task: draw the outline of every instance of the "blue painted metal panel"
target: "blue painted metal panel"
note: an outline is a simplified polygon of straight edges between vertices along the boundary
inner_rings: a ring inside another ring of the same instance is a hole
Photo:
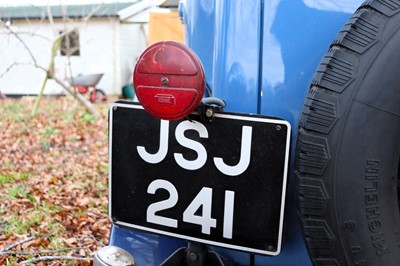
[[[205,69],[206,77],[213,90],[213,95],[227,101],[226,111],[257,113],[280,117],[289,121],[293,128],[291,158],[292,164],[300,113],[308,88],[318,64],[333,38],[350,15],[361,4],[362,0],[259,0],[250,2],[246,0],[186,0],[181,12],[185,22],[185,39],[188,46],[194,50],[201,60]],[[176,249],[187,245],[185,241],[113,227],[110,237],[110,244],[119,246],[131,252],[140,265],[158,265]],[[282,266],[311,265],[302,239],[294,202],[293,165],[292,165],[289,178],[285,217],[284,241],[281,254],[275,257],[255,256],[255,265]],[[250,265],[250,254],[219,248],[212,248],[216,252],[240,265]]]
[[[121,228],[116,226],[112,226],[109,242],[109,245],[117,246],[122,248],[131,253],[134,257],[137,265],[159,265],[177,249],[183,247],[187,247],[187,243],[184,241],[168,237],[141,232],[134,230]]]
[[[280,117],[290,122],[293,128],[292,137],[291,161],[293,170],[294,151],[300,114],[307,91],[320,61],[334,38],[349,17],[361,3],[361,0],[343,1],[297,0],[266,0],[264,10],[263,38],[262,47],[262,64],[261,103],[260,110],[262,114]],[[294,202],[294,174],[292,169],[289,174],[288,180],[286,214],[285,241],[281,254],[275,258],[269,258],[257,256],[256,264],[263,265],[311,265],[305,248],[304,241],[301,234]]]
[[[351,14],[361,4],[362,0],[341,0],[337,1],[317,0],[266,0],[265,3],[263,35],[262,82],[261,113],[279,116],[288,120],[297,129],[297,123],[307,90],[319,63],[334,38]]]
[[[215,30],[213,68],[214,73],[213,86],[213,96],[218,97],[226,101],[227,105],[226,110],[231,111],[251,113],[257,113],[258,90],[259,76],[259,48],[261,33],[261,1],[253,1],[250,5],[248,1],[225,0],[227,1],[217,1],[215,19]]]
[[[200,1],[195,1],[195,3],[188,2],[187,5],[180,5],[180,15],[181,15],[185,25],[185,42],[191,49],[195,51],[199,58],[206,58],[202,62],[204,68],[206,79],[209,85],[213,88],[213,65],[214,35],[215,13],[216,5],[215,0],[204,0]],[[186,6],[189,5],[189,8]]]

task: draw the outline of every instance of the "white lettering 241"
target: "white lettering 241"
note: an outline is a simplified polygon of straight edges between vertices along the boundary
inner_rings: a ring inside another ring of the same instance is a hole
[[[217,220],[211,217],[213,189],[208,187],[203,187],[188,206],[183,213],[182,220],[187,223],[197,224],[201,226],[201,232],[204,234],[211,235],[211,228],[216,228],[217,224]],[[169,209],[174,207],[178,201],[179,197],[177,190],[171,182],[162,179],[158,179],[153,181],[149,184],[147,192],[150,194],[155,194],[157,190],[162,189],[168,191],[169,197],[165,200],[164,200],[150,204],[147,209],[146,218],[147,222],[169,227],[176,228],[178,227],[178,220],[171,218],[158,215],[155,213],[157,212]],[[223,221],[223,238],[232,239],[233,225],[234,203],[235,192],[227,190],[225,193],[224,212]],[[196,213],[199,209],[202,210],[201,216]]]
[[[183,134],[188,130],[193,130],[198,132],[200,138],[208,138],[208,132],[205,126],[199,122],[186,120],[179,123],[175,131],[175,137],[178,143],[183,146],[196,152],[197,154],[197,158],[193,160],[188,160],[184,158],[183,154],[179,153],[174,153],[174,157],[177,164],[184,169],[191,170],[197,170],[204,166],[207,160],[207,154],[206,150],[202,144],[198,142],[188,138]],[[233,166],[225,164],[223,158],[217,157],[213,158],[214,166],[222,173],[229,176],[237,176],[245,172],[250,164],[251,154],[252,130],[252,126],[243,126],[242,129],[241,150],[239,163]],[[139,156],[145,161],[152,164],[157,164],[164,160],[168,151],[169,127],[169,121],[161,120],[160,127],[160,133],[159,148],[157,152],[153,154],[147,152],[144,146],[138,146],[137,149]]]

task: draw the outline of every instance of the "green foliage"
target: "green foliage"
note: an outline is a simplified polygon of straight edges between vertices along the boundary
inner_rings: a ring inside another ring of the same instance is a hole
[[[40,135],[44,137],[52,137],[50,136],[55,135],[59,133],[59,130],[58,130],[51,126],[47,126],[44,131],[40,132],[39,131],[39,135]]]
[[[0,174],[0,184],[8,183],[9,182],[15,180],[24,180],[28,178],[30,176],[26,173],[9,173],[5,174]]]
[[[81,116],[81,120],[86,123],[92,123],[96,121],[97,119],[98,118],[94,115],[89,113],[85,113]]]
[[[18,101],[7,102],[2,108],[2,112],[1,113],[2,117],[10,119],[14,121],[19,121],[23,119],[24,117],[24,110],[25,108],[23,103]]]
[[[25,185],[21,184],[14,184],[12,185],[7,187],[6,190],[9,197],[17,199],[27,199],[34,204],[35,200],[31,193],[26,187]]]
[[[29,97],[20,99],[7,99],[0,102],[0,200],[2,208],[0,208],[0,243],[6,246],[34,234],[34,245],[30,246],[31,242],[22,248],[24,252],[34,252],[38,250],[58,250],[77,246],[84,247],[88,255],[98,249],[102,244],[107,242],[110,223],[107,214],[107,158],[107,115],[95,118],[69,97],[51,98],[43,98],[37,117],[32,117],[30,112],[35,101]],[[8,254],[0,258],[0,265],[16,263],[29,259],[31,255],[21,254]],[[108,108],[107,104],[100,103],[96,105],[102,110]],[[79,257],[79,250],[67,254]]]
[[[14,216],[7,220],[7,221],[4,227],[4,233],[7,237],[13,234],[29,234],[30,232],[30,228],[35,225],[37,225],[40,221],[39,217],[37,216],[23,217],[25,216]]]
[[[51,146],[51,137],[55,135],[59,134],[59,130],[58,130],[51,126],[47,126],[44,130],[38,133],[41,137],[40,142],[42,146],[42,149],[45,151],[49,150],[49,149]]]

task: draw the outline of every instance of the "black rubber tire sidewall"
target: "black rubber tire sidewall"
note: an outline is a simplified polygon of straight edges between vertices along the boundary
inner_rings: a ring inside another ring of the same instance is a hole
[[[297,184],[298,209],[303,228],[303,232],[311,259],[315,265],[400,265],[400,219],[397,186],[399,172],[400,134],[400,17],[398,13],[387,15],[374,8],[382,6],[381,1],[369,1],[358,11],[344,28],[359,26],[360,20],[365,20],[359,29],[359,33],[371,24],[381,24],[375,42],[365,49],[359,49],[357,40],[353,43],[347,41],[351,38],[342,38],[334,42],[317,72],[307,98],[301,119],[296,150]]]
[[[107,101],[106,100],[106,96],[105,92],[101,89],[97,89],[96,87],[94,94],[94,96],[93,100],[91,96],[91,101],[96,103],[101,102]]]

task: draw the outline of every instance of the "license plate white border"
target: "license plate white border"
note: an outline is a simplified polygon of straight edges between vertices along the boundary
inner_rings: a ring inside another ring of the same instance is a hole
[[[282,188],[281,207],[280,214],[279,229],[277,247],[276,251],[271,251],[251,248],[243,246],[235,245],[198,238],[184,235],[142,226],[119,221],[112,221],[112,214],[111,203],[112,193],[111,185],[112,183],[112,164],[111,166],[112,158],[112,132],[113,110],[120,107],[125,108],[139,109],[143,110],[143,106],[136,104],[114,103],[110,105],[109,120],[109,181],[108,214],[109,218],[113,224],[149,232],[173,237],[186,240],[198,242],[215,246],[222,247],[247,252],[273,256],[277,255],[281,252],[283,228],[284,215],[286,194],[287,180],[289,165],[290,144],[291,138],[291,126],[288,121],[249,115],[237,115],[229,113],[216,113],[215,117],[219,118],[241,120],[279,124],[287,126],[286,146],[284,168]]]

